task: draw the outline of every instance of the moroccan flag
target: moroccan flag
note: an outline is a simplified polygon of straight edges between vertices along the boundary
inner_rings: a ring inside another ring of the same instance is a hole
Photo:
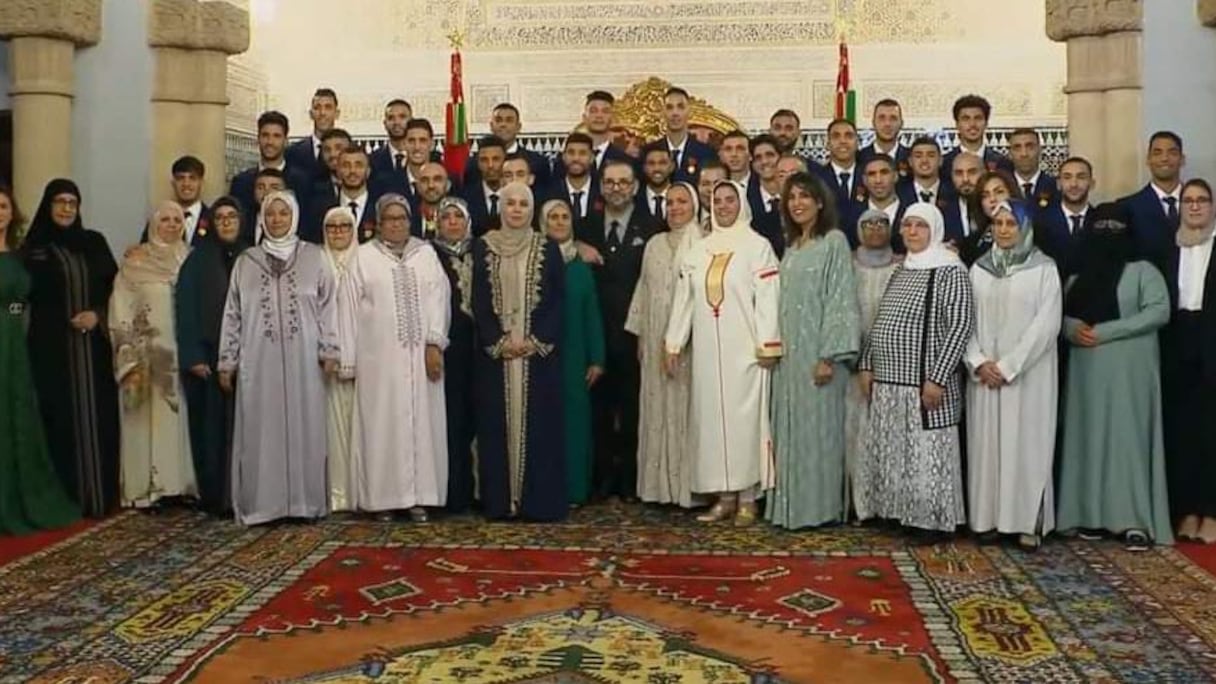
[[[851,87],[850,83],[848,49],[847,45],[842,38],[839,48],[839,62],[836,89],[835,119],[845,119],[856,124],[856,93]]]
[[[444,165],[451,176],[458,179],[463,178],[470,150],[467,121],[467,115],[463,95],[462,58],[458,49],[453,51],[450,61],[451,80],[450,87],[450,100],[446,108],[446,131],[444,143]]]

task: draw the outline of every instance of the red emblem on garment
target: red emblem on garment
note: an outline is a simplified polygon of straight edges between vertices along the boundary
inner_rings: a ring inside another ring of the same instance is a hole
[[[602,198],[597,197],[593,203],[592,210],[596,212],[602,212],[604,209],[604,203]]]
[[[210,227],[210,224],[206,217],[201,217],[196,227],[196,234],[199,236],[206,236]]]
[[[374,236],[375,232],[375,223],[371,220],[365,220],[362,225],[362,233],[364,240],[367,240]]]
[[[997,170],[997,165],[995,161],[990,161],[986,163],[986,167],[989,172]]]

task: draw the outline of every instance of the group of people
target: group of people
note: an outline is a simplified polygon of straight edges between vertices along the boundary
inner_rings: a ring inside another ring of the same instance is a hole
[[[520,111],[500,104],[463,177],[452,177],[437,160],[431,125],[398,99],[385,107],[386,145],[369,154],[338,127],[337,94],[321,88],[312,99],[313,135],[289,146],[287,117],[271,111],[259,118],[260,165],[234,176],[230,196],[201,203],[202,162],[185,156],[172,166],[174,199],[156,208],[140,242],[115,262],[101,234],[82,227],[79,190],[67,179],[51,181],[26,235],[11,192],[0,192],[0,298],[6,309],[0,341],[7,442],[0,445],[0,530],[14,532],[62,524],[75,516],[186,499],[245,524],[319,517],[342,510],[424,521],[436,510],[479,510],[490,519],[561,520],[572,507],[604,497],[701,509],[697,520],[803,528],[854,520],[900,525],[933,542],[965,525],[985,540],[1009,539],[1033,551],[1053,529],[1122,537],[1131,549],[1183,538],[1216,542],[1213,478],[1216,448],[1202,419],[1216,400],[1216,317],[1205,314],[1214,220],[1211,188],[1200,178],[1182,182],[1182,140],[1166,131],[1149,140],[1150,185],[1132,197],[1091,207],[1092,168],[1084,158],[1068,158],[1055,179],[1041,169],[1038,135],[1028,128],[1013,133],[1008,158],[983,145],[990,105],[977,95],[961,98],[953,108],[961,145],[944,156],[933,138],[902,145],[899,103],[885,99],[874,107],[875,142],[859,150],[855,124],[841,119],[828,125],[829,162],[818,166],[793,151],[802,125],[789,109],[776,112],[769,134],[728,133],[715,149],[689,135],[687,93],[674,87],[664,95],[667,134],[633,154],[611,143],[612,95],[589,94],[582,123],[554,162],[519,145]]]

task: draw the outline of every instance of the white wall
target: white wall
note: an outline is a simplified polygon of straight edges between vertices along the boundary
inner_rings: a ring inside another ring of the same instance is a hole
[[[1201,177],[1216,182],[1216,30],[1202,26],[1197,19],[1195,2],[1177,0],[1143,2],[1144,23],[1143,42],[1143,140],[1146,149],[1148,137],[1157,130],[1172,130],[1183,138],[1187,164],[1183,171],[1184,178]],[[1142,177],[1147,178],[1147,170],[1142,170]]]
[[[151,136],[151,93],[153,73],[153,54],[147,43],[147,2],[102,2],[102,33],[99,45],[78,50],[74,65],[76,96],[73,109],[73,175],[83,194],[82,211],[86,226],[103,232],[116,254],[137,240],[147,217]]]

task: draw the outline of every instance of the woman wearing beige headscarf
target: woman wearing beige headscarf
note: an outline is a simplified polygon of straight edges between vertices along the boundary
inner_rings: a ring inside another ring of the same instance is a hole
[[[480,350],[476,375],[480,492],[485,514],[492,519],[513,516],[544,521],[564,518],[567,512],[562,391],[562,366],[557,354],[562,332],[564,265],[559,246],[531,228],[534,202],[531,190],[523,183],[510,183],[500,191],[501,228],[487,233],[474,244],[473,307]]]
[[[343,511],[352,509],[350,493],[351,423],[355,394],[354,377],[326,376],[327,400],[327,422],[329,490],[331,511]],[[355,227],[353,215],[346,207],[333,207],[325,214],[323,222],[324,250],[325,261],[339,290],[348,272],[348,267],[358,245],[355,239]],[[344,302],[339,298],[337,302],[340,317]]]
[[[123,260],[115,281],[108,317],[113,337],[115,372],[119,385],[121,421],[121,498],[124,506],[145,507],[153,505],[161,498],[196,494],[195,473],[190,455],[185,408],[181,392],[174,327],[174,292],[179,270],[189,251],[183,240],[184,214],[175,202],[164,202],[153,214],[148,242],[130,251]]]
[[[698,192],[690,183],[678,182],[669,187],[666,197],[668,231],[655,236],[646,244],[639,279],[632,298],[625,329],[638,337],[640,372],[640,394],[637,492],[643,502],[673,504],[688,508],[698,503],[692,493],[693,452],[689,446],[688,420],[691,382],[690,350],[684,350],[670,375],[665,368],[664,337],[670,316],[681,263],[693,242],[703,238]]]

